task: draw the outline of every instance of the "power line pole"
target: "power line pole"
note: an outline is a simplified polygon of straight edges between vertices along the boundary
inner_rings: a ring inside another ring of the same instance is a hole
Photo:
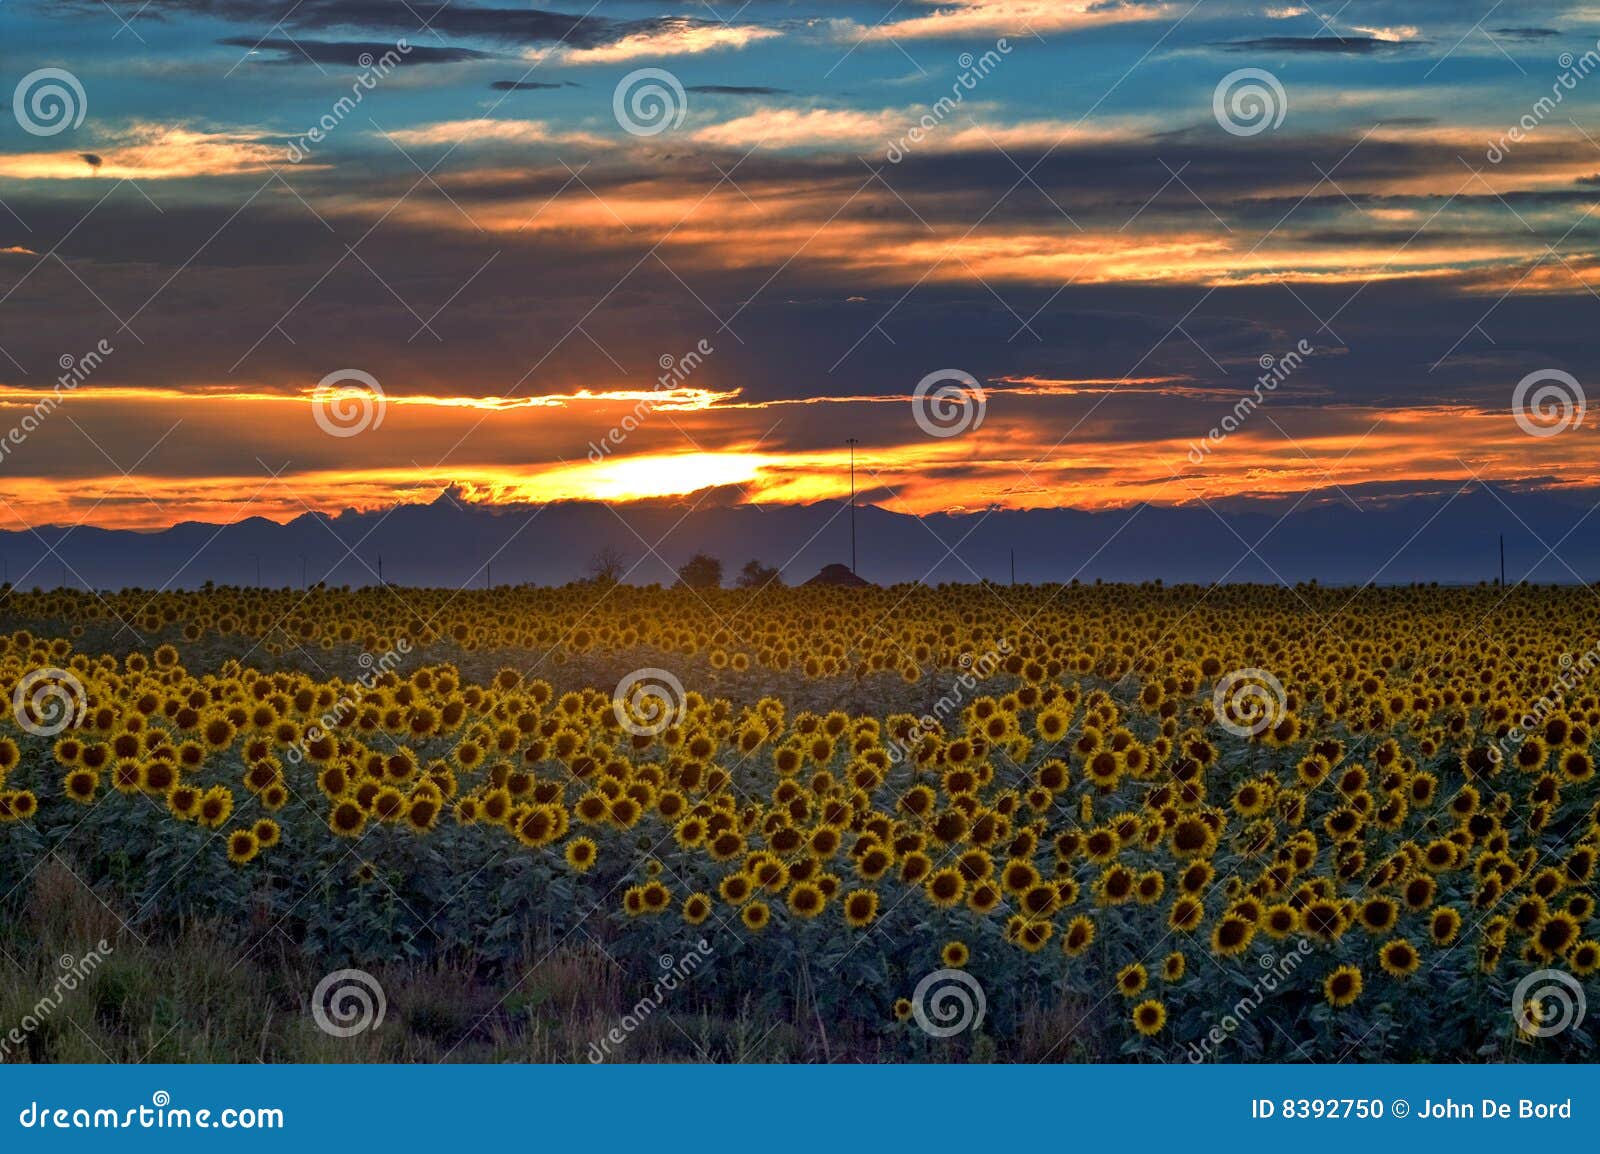
[[[1015,551],[1013,547],[1010,551],[1010,585],[1015,586]]]
[[[854,448],[859,442],[857,438],[851,437],[846,442],[850,449],[850,479],[851,573],[855,576],[857,567],[856,534],[856,489],[854,471]]]
[[[1504,538],[1502,533],[1499,537],[1500,583],[1500,588],[1504,589],[1505,585],[1505,561]]]
[[[302,563],[302,589],[308,588],[307,575],[307,557],[303,552],[300,556]]]

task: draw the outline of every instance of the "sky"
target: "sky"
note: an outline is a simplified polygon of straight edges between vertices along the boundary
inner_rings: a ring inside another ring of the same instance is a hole
[[[0,527],[87,524],[140,529],[430,501],[446,490],[467,501],[807,503],[846,496],[852,447],[861,499],[903,512],[1385,500],[1486,481],[1517,490],[1599,485],[1594,421],[1583,419],[1600,324],[1600,4],[1532,0],[1351,0],[1323,5],[1052,0],[736,0],[509,6],[455,0],[6,0],[0,13]]]

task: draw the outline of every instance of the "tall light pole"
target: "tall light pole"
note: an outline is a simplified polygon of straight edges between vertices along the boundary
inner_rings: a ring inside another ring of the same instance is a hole
[[[854,471],[854,448],[859,442],[857,438],[847,438],[847,444],[850,448],[850,498],[851,550],[851,575],[856,575],[857,560],[856,545],[856,491]]]

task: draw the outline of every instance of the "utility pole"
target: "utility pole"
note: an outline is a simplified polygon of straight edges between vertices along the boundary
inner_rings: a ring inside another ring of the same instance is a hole
[[[379,584],[384,585],[383,572],[383,563],[381,555],[380,553],[377,557],[378,573]]]
[[[251,553],[255,561],[255,583],[256,587],[260,588],[262,584],[261,573],[261,555],[258,553]]]
[[[1015,586],[1015,551],[1013,547],[1010,551],[1010,585]]]
[[[1500,581],[1499,579],[1500,588],[1504,589],[1505,585],[1505,561],[1504,538],[1502,533],[1499,538]]]
[[[486,578],[485,589],[493,589],[492,574],[492,561],[486,563]]]
[[[855,576],[857,565],[856,538],[856,491],[854,471],[854,448],[859,442],[857,438],[851,437],[846,442],[850,449],[850,491],[851,555],[851,573]]]
[[[307,575],[307,557],[303,552],[300,556],[302,563],[302,589],[308,588]]]

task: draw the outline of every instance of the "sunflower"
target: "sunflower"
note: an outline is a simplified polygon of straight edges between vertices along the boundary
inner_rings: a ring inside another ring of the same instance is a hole
[[[786,899],[789,910],[798,917],[807,919],[815,917],[821,913],[826,903],[822,890],[814,882],[802,881],[795,884],[790,890]]]
[[[233,798],[231,792],[222,786],[213,786],[201,796],[196,816],[198,821],[207,828],[215,829],[220,827],[227,821],[233,810]]]
[[[847,924],[853,928],[863,928],[871,924],[877,915],[879,900],[878,894],[874,891],[866,889],[854,889],[846,897],[843,903],[844,917]]]
[[[932,873],[925,882],[924,891],[929,901],[937,907],[947,909],[958,904],[965,893],[965,884],[959,871],[954,868],[943,868]]]
[[[1363,903],[1359,909],[1358,919],[1363,928],[1373,934],[1388,932],[1394,928],[1398,918],[1397,904],[1391,899],[1384,897],[1374,897]]]
[[[1568,962],[1573,973],[1580,977],[1587,977],[1600,970],[1600,944],[1591,939],[1584,939],[1576,944],[1569,953]]]
[[[1021,947],[1029,953],[1037,952],[1049,941],[1054,931],[1053,923],[1047,920],[1027,918],[1019,913],[1008,919],[1005,934],[1007,940]]]
[[[1341,1008],[1353,1004],[1359,997],[1363,988],[1362,973],[1357,967],[1350,965],[1340,965],[1325,978],[1323,989],[1325,998],[1332,1007]]]
[[[260,843],[254,831],[250,829],[237,829],[228,834],[227,851],[228,860],[235,864],[244,864],[256,857],[260,849]]]
[[[769,906],[765,902],[757,900],[746,904],[741,912],[741,919],[745,927],[752,931],[759,931],[765,928],[770,921],[771,913]]]
[[[1539,927],[1530,945],[1541,961],[1549,961],[1564,955],[1578,939],[1581,929],[1577,920],[1565,911],[1550,914]]]
[[[179,820],[188,820],[194,816],[199,806],[202,792],[191,786],[180,785],[173,788],[167,795],[166,802],[168,810]]]
[[[1167,1019],[1167,1011],[1165,1005],[1158,999],[1148,999],[1141,1002],[1132,1009],[1131,1018],[1135,1030],[1142,1036],[1150,1037],[1160,1032],[1165,1026]]]
[[[260,818],[252,827],[256,838],[261,848],[265,849],[277,846],[281,840],[281,828],[277,822],[269,818]]]
[[[908,998],[899,998],[893,1003],[892,1012],[896,1022],[906,1022],[912,1018],[914,1010],[913,1004]]]
[[[712,901],[710,895],[702,892],[696,892],[689,895],[683,903],[682,912],[683,919],[688,925],[698,926],[707,920],[712,911]]]
[[[99,775],[92,771],[80,768],[71,771],[63,778],[63,788],[68,797],[81,804],[91,803],[96,797],[100,782]]]
[[[1222,957],[1232,957],[1243,953],[1248,947],[1255,933],[1255,927],[1248,919],[1231,912],[1224,915],[1215,925],[1211,937],[1211,947],[1213,952]]]
[[[569,868],[578,873],[587,872],[595,864],[598,855],[597,844],[589,837],[580,836],[571,839],[565,846],[564,857]]]
[[[1063,951],[1069,956],[1079,956],[1092,945],[1096,936],[1096,925],[1087,915],[1078,915],[1067,924],[1063,939]]]
[[[1416,972],[1421,963],[1420,955],[1414,946],[1405,938],[1396,938],[1384,944],[1379,951],[1380,965],[1386,973],[1398,978],[1406,978]]]
[[[667,886],[658,880],[651,880],[643,885],[641,897],[644,908],[647,912],[657,913],[666,909],[671,901],[671,893]]]
[[[1263,910],[1260,924],[1262,931],[1275,940],[1283,940],[1300,928],[1300,912],[1290,903],[1276,903]]]
[[[1130,998],[1136,996],[1144,990],[1148,981],[1148,974],[1146,968],[1139,962],[1129,964],[1119,971],[1116,977],[1116,986],[1118,991],[1122,996]]]
[[[1000,905],[1003,900],[1003,895],[997,886],[990,881],[984,880],[973,886],[966,899],[968,908],[981,915],[987,914]]]
[[[941,949],[940,956],[942,964],[948,968],[960,969],[965,967],[970,959],[970,950],[964,942],[957,940],[946,943]]]
[[[1442,906],[1434,909],[1429,919],[1430,937],[1434,944],[1440,946],[1449,946],[1458,935],[1462,922],[1462,916],[1458,911],[1450,907]]]
[[[1167,922],[1172,931],[1189,932],[1199,927],[1204,917],[1204,906],[1196,897],[1184,895],[1176,899],[1169,911]]]
[[[1182,980],[1186,972],[1186,957],[1181,951],[1173,951],[1166,956],[1163,962],[1162,971],[1163,980],[1169,982],[1177,982]]]
[[[329,815],[329,826],[333,833],[343,838],[355,838],[360,836],[366,825],[367,813],[355,800],[345,799],[335,805]]]

